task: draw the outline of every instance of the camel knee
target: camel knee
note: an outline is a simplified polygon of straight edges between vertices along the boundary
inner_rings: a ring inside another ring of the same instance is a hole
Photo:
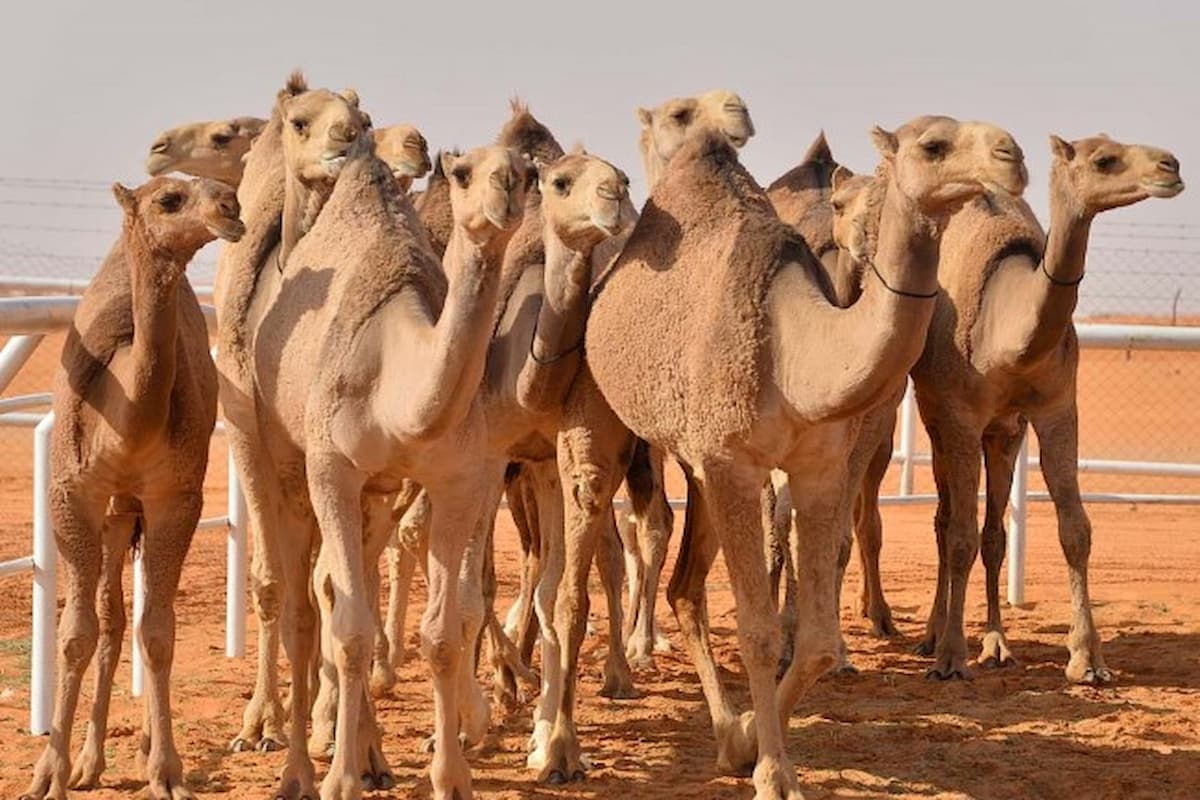
[[[84,669],[90,661],[96,649],[99,638],[99,625],[94,613],[77,615],[69,623],[64,625],[60,634],[59,649],[67,670]]]
[[[974,563],[979,551],[980,546],[978,533],[973,529],[960,532],[960,535],[952,537],[947,543],[947,554],[950,567],[955,570],[960,572],[969,570]]]
[[[278,620],[280,615],[282,606],[281,587],[279,581],[269,580],[261,581],[256,579],[252,585],[252,596],[255,612],[259,619],[268,622]]]
[[[1079,512],[1060,515],[1059,522],[1059,540],[1068,563],[1075,568],[1086,564],[1090,556],[1092,533],[1090,521],[1081,508]]]
[[[982,533],[981,555],[985,565],[998,567],[1004,559],[1006,548],[1006,536],[1003,524],[986,524]]]
[[[422,652],[434,676],[451,677],[457,668],[462,648],[462,637],[460,631],[454,631],[441,620],[435,620],[422,625],[421,638]]]
[[[173,656],[174,642],[174,615],[172,609],[147,609],[142,618],[140,629],[140,638],[147,669],[154,670],[169,667]]]
[[[605,510],[605,482],[603,473],[598,469],[582,469],[571,476],[572,488],[571,496],[575,506],[592,522]]]
[[[768,668],[773,671],[777,668],[781,647],[779,626],[775,624],[765,623],[756,620],[748,630],[739,631],[739,639],[742,656],[748,668],[756,666],[762,668]]]

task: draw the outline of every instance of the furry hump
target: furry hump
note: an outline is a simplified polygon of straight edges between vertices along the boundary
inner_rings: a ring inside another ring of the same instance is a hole
[[[618,417],[638,435],[687,459],[690,452],[719,452],[725,442],[748,432],[757,418],[761,392],[760,375],[767,374],[768,343],[767,292],[776,270],[785,262],[815,263],[802,238],[778,219],[764,193],[738,161],[736,152],[723,135],[713,131],[696,134],[669,162],[621,256],[597,291],[586,334],[587,361],[594,377]],[[657,380],[643,381],[644,375],[657,375]]]

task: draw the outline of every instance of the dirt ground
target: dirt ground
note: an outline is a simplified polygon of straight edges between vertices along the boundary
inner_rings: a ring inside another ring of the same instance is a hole
[[[903,635],[893,642],[874,639],[855,611],[860,576],[852,563],[841,615],[858,675],[825,679],[803,700],[792,719],[789,746],[807,797],[1200,798],[1200,512],[1193,508],[1095,505],[1091,590],[1106,657],[1119,679],[1110,689],[1070,686],[1063,677],[1070,606],[1065,571],[1050,507],[1036,504],[1031,511],[1026,606],[1004,609],[1011,645],[1021,665],[1000,671],[977,670],[972,682],[927,682],[926,660],[911,654],[931,605],[936,558],[929,506],[885,508],[884,583]],[[636,676],[641,698],[614,702],[599,697],[605,625],[603,597],[593,585],[593,634],[584,643],[578,721],[582,744],[595,765],[586,782],[563,787],[538,787],[523,766],[532,709],[493,714],[494,739],[470,756],[479,797],[716,799],[751,797],[750,781],[717,775],[709,718],[698,682],[664,600],[658,615],[674,649]],[[203,798],[268,797],[284,754],[229,753],[253,679],[254,622],[249,622],[250,653],[238,661],[223,658],[224,543],[221,531],[200,532],[186,563],[178,606],[178,642],[173,682],[176,734],[189,781]],[[1099,394],[1119,366],[1126,386],[1153,386],[1152,396],[1194,396],[1200,381],[1194,362],[1113,355],[1112,362],[1083,369],[1083,394],[1107,399],[1084,402],[1085,455],[1197,461],[1194,405],[1163,410],[1124,390]],[[28,735],[30,587],[27,576],[4,579],[0,618],[0,799],[21,793],[45,739]],[[423,606],[423,586],[409,611],[409,658],[394,696],[379,703],[386,750],[400,782],[395,790],[373,797],[428,798],[427,757],[419,748],[432,720],[430,685],[412,632]],[[133,757],[142,711],[129,692],[128,644],[115,687],[104,789],[84,796],[115,799],[135,796],[144,786]],[[0,447],[0,560],[29,552],[29,431],[20,431]],[[744,709],[749,701],[736,644],[732,593],[721,561],[709,583],[714,642],[725,678]],[[501,610],[516,591],[516,541],[511,523],[502,512],[498,538]],[[984,617],[982,567],[977,565],[968,600],[968,634],[976,651]],[[1131,419],[1165,435],[1153,453],[1120,451]],[[214,445],[207,514],[220,514],[225,490],[224,448]],[[1163,484],[1139,484],[1137,491],[1196,488]],[[672,495],[680,496],[677,476],[672,476]],[[1106,491],[1115,478],[1092,486]],[[88,682],[79,718],[91,694]],[[82,743],[80,722],[72,746]]]

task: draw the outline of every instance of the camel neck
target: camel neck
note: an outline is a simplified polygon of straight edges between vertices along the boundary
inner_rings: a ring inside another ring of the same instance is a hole
[[[1031,296],[1027,301],[1035,309],[1034,328],[1022,355],[1025,360],[1035,360],[1057,347],[1070,323],[1078,301],[1079,287],[1084,275],[1087,248],[1093,216],[1084,210],[1059,176],[1052,174],[1050,200],[1050,225],[1040,266],[1031,284]]]
[[[132,429],[154,431],[165,425],[169,409],[169,400],[175,381],[177,349],[179,287],[189,259],[156,248],[133,229],[126,228],[126,256],[130,272],[131,306],[133,325],[131,351],[133,368],[128,393],[130,411],[137,423]]]
[[[278,266],[282,273],[285,269],[289,256],[302,237],[312,228],[334,188],[334,182],[317,184],[312,186],[304,184],[293,173],[288,172],[285,182],[285,192]]]
[[[582,346],[589,306],[589,294],[592,271],[591,257],[592,249],[581,251],[571,249],[555,234],[548,223],[544,232],[545,260],[543,279],[543,296],[525,362],[518,380],[518,403],[531,411],[544,411],[562,404],[573,381],[582,357]]]

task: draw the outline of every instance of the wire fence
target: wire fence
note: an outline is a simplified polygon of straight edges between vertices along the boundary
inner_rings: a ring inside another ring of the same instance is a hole
[[[1200,436],[1195,435],[1195,398],[1200,396],[1200,353],[1085,351],[1082,356],[1079,378],[1081,455],[1093,458],[1200,463]],[[1100,217],[1095,224],[1076,318],[1081,320],[1170,325],[1200,325],[1200,223],[1132,223]],[[0,276],[85,279],[93,274],[119,232],[120,215],[107,183],[98,181],[0,176]],[[0,427],[0,560],[9,541],[24,545],[31,518],[31,431]],[[1083,474],[1085,492],[1198,493],[1200,480],[1148,476]],[[61,337],[49,337],[4,396],[49,390],[61,345]],[[227,474],[223,439],[216,439],[210,462],[206,516],[222,513]],[[213,283],[218,245],[214,243],[200,252],[188,272],[195,285]],[[916,492],[934,491],[928,469],[917,470]],[[929,452],[923,430],[918,426],[918,452]],[[899,477],[892,475],[884,490],[893,493]],[[1040,490],[1040,476],[1033,474],[1032,491]]]

